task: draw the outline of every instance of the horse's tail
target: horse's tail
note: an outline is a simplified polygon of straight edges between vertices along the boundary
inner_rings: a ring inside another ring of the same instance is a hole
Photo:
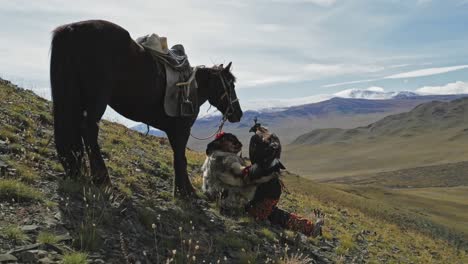
[[[80,98],[80,91],[78,75],[79,74],[78,61],[75,48],[78,44],[73,39],[73,29],[68,25],[56,29],[53,33],[51,48],[51,57],[50,72],[51,88],[53,104],[54,128],[55,143],[58,155],[68,175],[74,165],[70,164],[77,159],[81,155],[83,147],[80,131],[80,125],[83,117],[82,104]]]

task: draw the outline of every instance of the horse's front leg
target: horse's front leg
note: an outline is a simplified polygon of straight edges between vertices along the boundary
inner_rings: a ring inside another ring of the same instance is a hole
[[[174,196],[192,196],[194,193],[194,189],[189,179],[187,171],[186,148],[187,143],[190,133],[190,128],[187,130],[183,129],[176,131],[172,131],[167,133],[171,146],[173,150],[173,161],[175,174],[174,187]]]

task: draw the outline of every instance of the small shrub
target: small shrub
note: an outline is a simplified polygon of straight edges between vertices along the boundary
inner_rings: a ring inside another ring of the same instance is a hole
[[[261,235],[262,235],[269,240],[273,241],[276,240],[276,234],[269,229],[267,228],[263,228],[259,231]]]
[[[82,224],[79,231],[79,239],[75,241],[75,247],[82,249],[80,250],[91,251],[96,250],[100,248],[102,244],[102,242],[97,232],[95,224]]]
[[[21,230],[19,226],[14,225],[10,225],[1,230],[2,236],[7,239],[16,242],[23,242],[27,240],[27,235]]]
[[[49,244],[53,245],[57,244],[59,240],[57,236],[51,233],[47,232],[40,232],[37,238],[37,242],[43,244]]]
[[[87,258],[88,257],[86,253],[79,252],[75,252],[73,253],[68,253],[64,255],[63,260],[63,264],[86,264],[88,263]]]

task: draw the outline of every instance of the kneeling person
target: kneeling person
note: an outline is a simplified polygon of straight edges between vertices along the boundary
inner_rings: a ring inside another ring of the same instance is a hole
[[[286,228],[300,232],[306,235],[315,236],[320,235],[323,222],[319,211],[314,211],[315,215],[320,218],[314,223],[306,219],[285,211],[276,206],[279,200],[282,190],[281,180],[279,180],[281,164],[278,160],[274,160],[268,167],[255,165],[248,166],[242,157],[236,155],[242,150],[242,145],[234,134],[224,133],[219,135],[213,142],[209,143],[206,151],[207,157],[203,166],[203,190],[210,200],[219,200],[222,214],[233,215],[240,215],[246,212],[251,216],[258,220],[268,220],[273,224]]]

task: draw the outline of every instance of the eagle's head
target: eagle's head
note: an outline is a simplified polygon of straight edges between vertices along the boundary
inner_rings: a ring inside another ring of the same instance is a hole
[[[250,128],[249,132],[251,132],[256,133],[256,132],[261,126],[262,125],[258,123],[254,123],[256,124]]]

